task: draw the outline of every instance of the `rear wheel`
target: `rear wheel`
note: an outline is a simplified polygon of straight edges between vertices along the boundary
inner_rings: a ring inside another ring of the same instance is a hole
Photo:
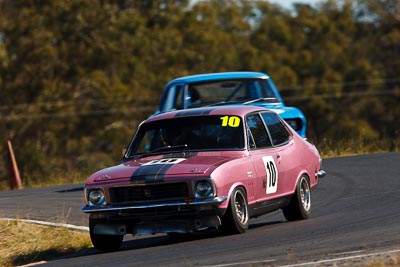
[[[97,249],[103,251],[113,251],[119,249],[122,243],[124,235],[107,235],[95,234],[94,232],[94,228],[97,223],[99,223],[95,220],[91,219],[89,219],[89,224],[90,236],[93,246]]]
[[[307,176],[303,175],[300,179],[296,187],[295,193],[290,203],[287,207],[283,208],[283,213],[285,217],[288,221],[300,220],[309,218],[311,211],[311,191],[308,178]]]
[[[244,189],[238,186],[232,193],[230,198],[230,202],[226,213],[222,219],[222,229],[225,233],[229,234],[233,234],[244,233],[248,228],[249,213],[248,212],[248,206],[246,194]]]

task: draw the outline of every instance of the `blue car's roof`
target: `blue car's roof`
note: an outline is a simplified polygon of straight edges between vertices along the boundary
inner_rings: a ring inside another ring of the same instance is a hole
[[[200,74],[188,76],[181,77],[171,80],[168,84],[179,82],[189,83],[193,83],[214,80],[234,79],[249,78],[261,78],[265,79],[269,78],[269,75],[265,73],[258,72],[242,71],[238,71],[236,72],[226,72],[216,73]]]

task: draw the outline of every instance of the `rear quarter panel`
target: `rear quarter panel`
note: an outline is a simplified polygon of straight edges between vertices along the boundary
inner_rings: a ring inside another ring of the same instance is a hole
[[[299,159],[299,170],[297,176],[297,182],[303,174],[308,174],[310,182],[310,186],[313,188],[317,185],[319,181],[316,175],[320,168],[320,157],[318,152],[315,146],[307,141],[298,136],[294,137],[298,139],[297,142],[297,156]]]

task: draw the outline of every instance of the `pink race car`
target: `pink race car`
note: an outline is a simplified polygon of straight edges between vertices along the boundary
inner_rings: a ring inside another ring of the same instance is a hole
[[[267,109],[253,106],[227,106],[225,107],[209,107],[169,112],[149,118],[140,124],[125,153],[122,164],[101,170],[91,175],[85,185],[84,196],[86,205],[81,209],[90,215],[89,221],[90,235],[94,247],[100,250],[114,250],[119,248],[125,234],[187,233],[215,227],[227,233],[244,233],[248,227],[249,219],[281,208],[285,217],[289,221],[309,218],[311,210],[311,192],[317,185],[320,178],[327,174],[321,167],[321,159],[316,147],[301,137],[275,113]]]

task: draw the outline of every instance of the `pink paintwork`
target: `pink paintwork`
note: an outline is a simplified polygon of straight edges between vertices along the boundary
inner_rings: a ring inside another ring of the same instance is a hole
[[[186,110],[166,113],[150,118],[142,123],[132,139],[121,164],[98,171],[89,177],[85,185],[85,204],[83,211],[90,214],[90,230],[92,241],[95,247],[101,250],[109,250],[119,248],[124,234],[175,233],[186,233],[209,228],[216,228],[232,233],[242,233],[247,229],[249,219],[281,208],[288,220],[307,219],[311,211],[311,193],[325,173],[321,168],[321,160],[316,147],[303,139],[275,113],[263,108],[247,106],[230,106]]]

